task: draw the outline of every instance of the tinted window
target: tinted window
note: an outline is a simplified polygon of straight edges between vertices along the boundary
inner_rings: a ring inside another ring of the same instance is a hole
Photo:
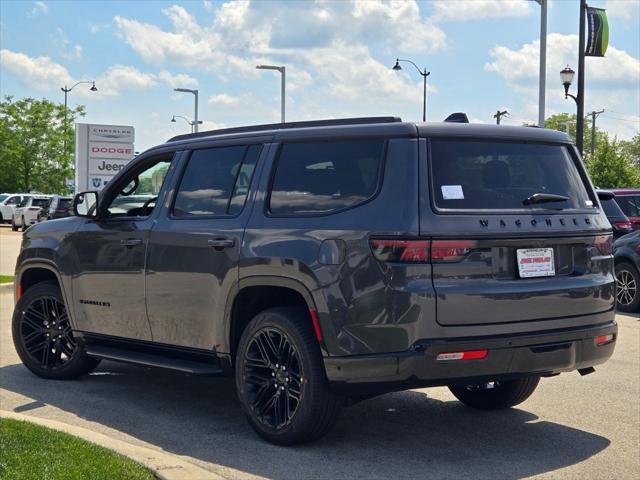
[[[437,207],[448,209],[489,209],[496,210],[519,209],[581,209],[594,207],[573,161],[565,146],[551,145],[463,141],[431,140],[431,166],[433,182],[433,196]],[[524,200],[535,194],[553,194],[567,196],[568,200],[524,205]]]
[[[0,195],[0,202],[4,201],[8,196],[9,195]]]
[[[242,146],[225,147],[197,150],[192,153],[179,187],[174,207],[174,214],[178,216],[197,215],[224,215],[238,213],[244,204],[255,165],[262,145],[255,145],[250,147]]]
[[[624,215],[622,211],[616,202],[613,198],[606,200],[601,200],[602,207],[607,217],[623,217]]]
[[[44,207],[48,205],[50,199],[34,198],[31,203],[32,206],[37,207]]]
[[[28,202],[31,197],[24,197],[20,203],[19,203],[18,207],[21,207],[19,208],[26,206]]]
[[[627,216],[632,217],[640,216],[640,196],[622,195],[624,196],[616,196],[615,199],[619,205],[621,209]]]
[[[270,212],[277,215],[292,215],[327,213],[362,203],[374,195],[378,186],[385,140],[368,140],[366,141],[349,141],[326,143],[310,143],[286,144],[281,147],[272,186],[270,201]]]
[[[70,208],[71,204],[71,199],[60,199],[56,208],[58,210],[67,210]]]

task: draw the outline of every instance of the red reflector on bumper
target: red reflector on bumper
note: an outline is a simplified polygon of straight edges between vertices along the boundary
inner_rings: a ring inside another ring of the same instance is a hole
[[[484,359],[488,354],[488,350],[472,350],[474,351],[455,352],[451,352],[441,353],[437,355],[436,360],[440,361],[463,360],[471,360]]]
[[[597,346],[601,346],[606,345],[614,341],[614,335],[612,334],[608,334],[606,335],[601,335],[596,337],[595,340],[595,345]]]

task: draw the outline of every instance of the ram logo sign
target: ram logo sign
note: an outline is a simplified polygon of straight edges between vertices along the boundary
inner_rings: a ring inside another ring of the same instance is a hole
[[[135,130],[132,126],[76,124],[76,156],[75,160],[76,174],[76,192],[91,190],[100,190],[135,156],[134,145]]]

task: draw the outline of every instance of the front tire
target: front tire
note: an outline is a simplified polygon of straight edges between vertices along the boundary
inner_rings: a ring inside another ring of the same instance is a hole
[[[640,310],[640,275],[638,271],[632,264],[625,262],[621,262],[615,266],[616,282],[616,297],[618,310],[625,312],[636,312]]]
[[[96,367],[100,361],[87,356],[83,346],[74,339],[63,297],[57,284],[53,282],[42,282],[28,289],[19,300],[14,311],[12,323],[13,342],[17,352],[24,365],[33,373],[43,378],[61,380],[73,379],[87,373]]]
[[[17,231],[18,229],[17,225],[15,224],[15,220],[12,216],[11,223],[11,230],[13,231]]]
[[[514,380],[489,382],[477,385],[459,386],[449,386],[449,389],[458,400],[466,405],[476,409],[491,410],[510,408],[523,402],[530,397],[538,385],[540,377],[536,376],[532,376]]]
[[[336,421],[345,399],[329,390],[319,347],[311,326],[311,320],[304,310],[293,308],[273,308],[259,313],[249,324],[243,332],[236,355],[236,387],[241,404],[251,426],[260,436],[272,443],[280,445],[291,445],[313,441],[327,433]]]

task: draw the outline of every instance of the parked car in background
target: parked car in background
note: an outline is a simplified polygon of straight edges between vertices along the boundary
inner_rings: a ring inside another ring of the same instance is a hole
[[[33,195],[31,194],[24,197],[21,203],[14,210],[12,218],[12,230],[17,231],[19,227],[24,231],[31,225],[37,223],[38,214],[41,208],[47,205],[51,197],[47,195]]]
[[[614,240],[629,233],[633,230],[632,224],[627,216],[623,212],[618,204],[615,200],[615,195],[612,191],[598,190],[597,193],[604,212],[612,226]]]
[[[22,201],[27,194],[0,194],[0,224],[6,223],[10,223],[15,209]]]
[[[640,230],[637,230],[620,238],[614,242],[614,255],[617,290],[616,294],[618,309],[625,312],[640,312]]]
[[[66,217],[70,215],[70,209],[72,201],[72,197],[66,197],[58,195],[53,195],[46,206],[42,207],[38,214],[37,219],[38,222]]]
[[[615,195],[615,200],[618,204],[623,212],[629,219],[632,225],[632,229],[635,230],[640,229],[640,189],[610,189]]]

